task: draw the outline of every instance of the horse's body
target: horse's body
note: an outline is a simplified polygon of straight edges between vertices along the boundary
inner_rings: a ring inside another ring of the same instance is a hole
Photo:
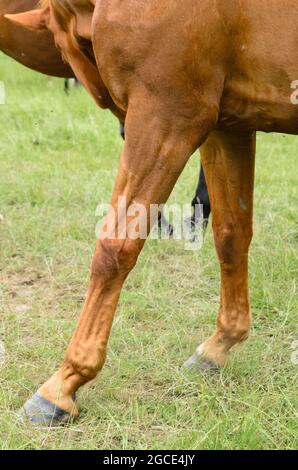
[[[126,139],[112,200],[114,212],[119,214],[118,198],[125,195],[127,203],[127,223],[133,219],[129,210],[135,202],[142,204],[149,213],[150,205],[165,203],[177,179],[192,153],[200,146],[213,212],[213,229],[221,270],[221,302],[216,331],[195,353],[186,364],[191,367],[223,366],[232,347],[248,338],[251,322],[248,288],[248,252],[252,236],[253,199],[256,131],[298,134],[298,107],[291,102],[292,82],[298,79],[297,44],[298,5],[295,0],[184,0],[99,0],[50,0],[39,13],[23,15],[11,19],[36,29],[50,28],[59,46],[78,77],[101,107],[107,107],[122,120],[126,119]],[[90,286],[79,324],[60,369],[24,407],[31,420],[39,422],[41,418],[34,416],[39,407],[43,423],[49,421],[49,411],[57,423],[78,412],[73,396],[79,387],[95,377],[104,364],[107,343],[120,291],[128,274],[134,266],[145,241],[131,238],[127,232],[126,237],[109,239],[102,235],[97,245],[92,265]]]
[[[73,73],[68,65],[63,61],[60,53],[54,45],[53,35],[48,31],[43,31],[39,32],[33,31],[29,31],[19,26],[8,21],[4,18],[4,14],[11,13],[17,13],[35,8],[38,4],[38,0],[0,0],[0,50],[9,56],[13,58],[22,64],[36,71],[49,75],[60,77],[73,77]]]
[[[52,76],[62,77],[66,78],[65,83],[65,91],[68,92],[68,80],[66,77],[72,78],[74,74],[68,65],[62,60],[61,55],[55,46],[52,33],[48,31],[29,31],[15,24],[8,21],[4,18],[4,14],[17,13],[38,7],[38,0],[0,0],[0,50],[22,64],[36,71]],[[210,206],[207,188],[204,179],[203,171],[201,168],[201,175],[195,196],[192,203],[193,207],[200,202],[204,205],[204,216],[207,221],[210,213]],[[165,220],[159,220],[159,224],[167,227],[172,230]],[[194,216],[191,221],[195,224]]]

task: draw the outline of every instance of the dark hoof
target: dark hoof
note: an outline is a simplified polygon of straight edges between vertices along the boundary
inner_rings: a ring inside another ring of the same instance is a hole
[[[53,427],[63,425],[68,423],[73,417],[67,412],[58,407],[58,406],[47,400],[37,393],[31,397],[19,411],[18,414],[19,418],[23,421],[29,420],[33,425],[41,427]]]
[[[204,357],[196,352],[184,363],[183,368],[195,372],[200,372],[204,371],[213,372],[217,372],[221,370],[222,368],[218,365]]]

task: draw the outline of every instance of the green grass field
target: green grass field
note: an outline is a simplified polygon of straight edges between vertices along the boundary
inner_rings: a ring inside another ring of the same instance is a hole
[[[64,96],[62,81],[41,76],[25,69],[2,55],[0,59],[0,79],[6,84],[7,104],[0,107],[0,214],[4,215],[0,228],[0,337],[6,345],[6,361],[0,368],[0,449],[293,449],[298,447],[297,367],[291,360],[293,341],[298,340],[297,317],[297,270],[298,140],[291,136],[259,135],[256,188],[255,235],[250,256],[250,280],[254,327],[249,341],[234,353],[228,366],[218,375],[192,375],[181,370],[181,365],[199,343],[213,331],[219,302],[219,272],[210,227],[202,251],[184,251],[182,243],[149,241],[136,268],[129,278],[121,299],[110,342],[107,363],[97,382],[79,394],[82,411],[81,418],[71,426],[54,430],[40,430],[19,424],[14,412],[57,367],[74,329],[88,284],[88,270],[95,242],[96,208],[99,202],[109,202],[121,146],[117,122],[110,113],[98,110],[82,89],[72,91],[69,97]],[[200,159],[194,155],[170,198],[173,202],[186,203],[194,194]]]

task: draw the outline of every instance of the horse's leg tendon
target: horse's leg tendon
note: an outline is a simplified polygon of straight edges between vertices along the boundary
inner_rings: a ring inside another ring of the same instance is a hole
[[[193,356],[184,364],[188,367],[200,369],[215,365],[222,366],[226,363],[229,350],[235,345],[247,339],[250,330],[251,322],[248,287],[248,251],[252,237],[253,197],[255,161],[255,133],[236,133],[215,131],[210,134],[201,149],[201,155],[209,191],[213,216],[213,227],[215,242],[221,269],[221,302],[216,331],[209,339],[198,348]]]

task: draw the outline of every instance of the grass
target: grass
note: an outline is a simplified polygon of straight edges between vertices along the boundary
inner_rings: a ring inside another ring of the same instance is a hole
[[[298,447],[297,368],[291,361],[291,344],[298,339],[297,322],[297,206],[298,202],[297,141],[293,136],[259,135],[256,186],[255,236],[250,255],[250,279],[254,326],[250,340],[233,355],[227,368],[218,375],[192,375],[181,371],[181,365],[194,349],[214,328],[219,299],[219,271],[210,228],[202,251],[186,252],[180,243],[149,241],[137,266],[129,278],[121,299],[110,342],[107,364],[96,383],[80,393],[82,416],[74,425],[53,431],[33,429],[19,424],[14,412],[57,367],[74,329],[88,284],[88,268],[95,243],[96,207],[100,201],[109,202],[121,146],[117,122],[109,113],[98,110],[83,90],[74,90],[68,98],[64,95],[62,81],[41,76],[25,69],[2,55],[0,59],[0,79],[6,84],[7,104],[0,107],[0,212],[4,219],[0,226],[0,334],[6,346],[6,361],[0,371],[0,449],[293,449]],[[170,200],[183,203],[190,201],[195,188],[199,165],[198,156],[193,156]]]

